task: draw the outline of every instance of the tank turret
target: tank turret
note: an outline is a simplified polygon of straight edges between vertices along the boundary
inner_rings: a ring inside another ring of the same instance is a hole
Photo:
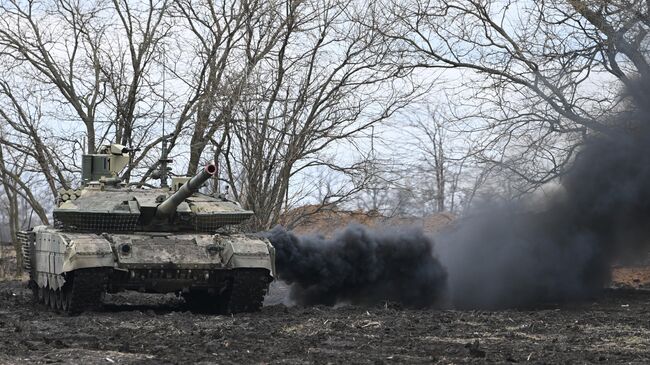
[[[84,155],[82,167],[84,187],[77,193],[60,195],[58,206],[53,213],[56,226],[62,230],[71,231],[103,232],[108,231],[142,231],[199,232],[213,232],[224,226],[239,224],[253,216],[253,212],[242,208],[238,203],[224,198],[199,193],[199,188],[217,173],[217,165],[212,161],[202,171],[192,178],[172,178],[172,187],[148,188],[139,188],[121,181],[119,174],[128,164],[132,150],[119,145],[103,146],[99,153],[91,155]]]
[[[131,162],[132,149],[116,144],[102,147],[97,153],[82,156],[82,186],[78,189],[62,189],[53,212],[55,226],[39,226],[20,234],[30,277],[29,283],[37,300],[51,307],[70,312],[76,312],[95,307],[100,304],[103,293],[127,290],[155,293],[176,293],[184,297],[191,309],[227,313],[258,310],[261,306],[263,298],[274,275],[274,249],[268,240],[233,229],[254,214],[233,201],[199,192],[201,186],[217,173],[216,163],[210,163],[194,177],[174,177],[170,188],[165,184],[157,188],[141,183],[134,185],[121,180],[120,172]]]

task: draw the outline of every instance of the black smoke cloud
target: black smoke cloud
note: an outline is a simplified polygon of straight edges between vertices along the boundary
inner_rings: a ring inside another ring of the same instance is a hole
[[[379,234],[359,227],[352,227],[330,239],[307,237],[300,238],[277,227],[267,235],[277,249],[277,266],[280,279],[292,284],[291,297],[302,304],[350,302],[355,303],[370,303],[385,299],[421,306],[444,303],[457,308],[490,308],[523,307],[546,303],[582,299],[598,293],[610,281],[610,267],[616,260],[648,251],[650,234],[650,82],[646,80],[629,86],[623,96],[626,111],[602,124],[602,129],[588,136],[570,167],[562,174],[560,191],[547,199],[544,211],[530,212],[530,204],[514,203],[480,206],[470,217],[459,220],[453,227],[436,236],[436,254],[439,259],[434,258],[433,242],[418,230]]]
[[[265,234],[276,248],[276,265],[279,278],[291,285],[290,298],[302,305],[317,304],[333,305],[337,303],[370,304],[380,302],[384,300],[398,302],[408,306],[420,307],[433,305],[441,297],[445,289],[446,277],[445,271],[433,254],[433,242],[419,229],[398,228],[388,231],[372,231],[358,225],[352,225],[328,239],[317,236],[304,236],[300,238],[278,226]]]
[[[628,256],[648,253],[650,233],[650,82],[644,81],[630,86],[624,96],[627,103],[627,110],[603,125],[603,130],[588,136],[574,161],[561,178],[562,189],[545,203],[546,209],[537,213],[530,213],[520,204],[481,207],[482,212],[460,222],[454,228],[437,237],[440,258],[449,273],[449,299],[454,306],[464,308],[494,308],[528,306],[546,302],[559,302],[585,298],[597,293],[609,283],[611,266],[615,261]]]

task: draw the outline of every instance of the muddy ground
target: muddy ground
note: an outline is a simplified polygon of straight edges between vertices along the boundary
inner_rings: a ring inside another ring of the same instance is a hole
[[[228,316],[214,316],[187,312],[181,301],[169,296],[164,298],[134,294],[111,296],[103,311],[71,316],[54,313],[31,303],[29,292],[19,280],[0,282],[0,364],[96,364],[281,363],[292,364],[315,363],[481,363],[490,362],[575,363],[593,362],[606,363],[620,362],[641,364],[650,362],[650,290],[608,289],[598,298],[569,305],[553,305],[532,310],[481,311],[409,310],[390,305],[371,307],[286,307],[282,305],[268,305],[259,313]]]

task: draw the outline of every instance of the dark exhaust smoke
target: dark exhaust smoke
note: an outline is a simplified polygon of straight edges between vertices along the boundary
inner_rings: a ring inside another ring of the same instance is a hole
[[[390,300],[419,306],[446,303],[458,308],[489,308],[524,307],[586,298],[598,292],[609,283],[611,265],[622,258],[647,253],[650,239],[650,81],[642,81],[630,86],[623,96],[627,104],[624,113],[604,124],[604,130],[588,136],[571,166],[562,174],[560,191],[545,202],[543,211],[531,213],[527,203],[515,203],[479,206],[469,218],[461,219],[452,227],[436,237],[436,251],[439,261],[434,257],[432,241],[419,231],[374,233],[355,225],[331,239],[311,237],[299,238],[277,227],[267,235],[277,249],[277,266],[280,279],[292,284],[291,298],[302,304],[334,304],[339,302],[368,303]]]
[[[598,292],[609,283],[611,266],[617,260],[630,255],[647,254],[650,235],[650,113],[648,81],[631,86],[625,96],[629,101],[628,110],[606,124],[606,130],[589,136],[572,164],[561,179],[563,190],[548,199],[545,210],[538,213],[527,213],[523,206],[517,204],[481,207],[485,214],[478,214],[459,223],[456,227],[437,238],[440,257],[449,274],[450,301],[454,306],[464,308],[493,308],[529,306],[547,302],[559,302],[585,298]]]
[[[305,236],[300,238],[278,226],[266,234],[276,249],[276,265],[279,278],[291,285],[291,299],[302,305],[317,304],[333,305],[337,303],[370,304],[386,300],[401,303],[408,306],[420,307],[433,305],[444,291],[446,279],[445,271],[432,253],[433,246],[432,241],[419,230],[401,228],[389,231],[370,231],[358,225],[352,225],[343,231],[338,233],[331,239],[315,236]]]

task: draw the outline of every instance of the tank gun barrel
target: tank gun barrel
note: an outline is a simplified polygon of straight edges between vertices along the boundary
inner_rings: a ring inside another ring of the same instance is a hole
[[[205,182],[215,175],[217,168],[214,162],[209,163],[211,164],[206,165],[204,169],[183,185],[173,194],[164,201],[157,207],[156,216],[158,218],[166,218],[175,213],[177,207],[186,199],[196,192]]]

